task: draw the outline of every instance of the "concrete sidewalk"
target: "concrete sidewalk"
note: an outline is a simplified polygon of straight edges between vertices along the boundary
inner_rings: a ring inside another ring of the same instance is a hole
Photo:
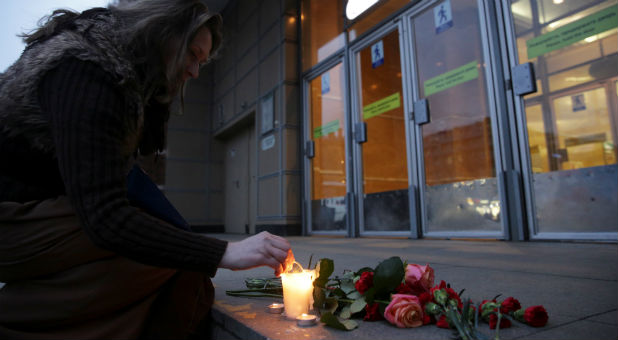
[[[296,259],[306,266],[312,253],[314,259],[331,258],[335,263],[335,274],[340,275],[346,269],[356,270],[364,266],[374,267],[381,261],[392,256],[399,256],[410,263],[429,264],[435,269],[436,283],[445,280],[458,292],[465,287],[464,298],[468,297],[477,302],[502,294],[501,298],[512,296],[518,299],[523,306],[542,305],[548,310],[549,322],[544,328],[533,328],[519,323],[500,331],[501,339],[618,339],[618,246],[614,244],[559,242],[526,242],[392,239],[380,238],[289,237]],[[452,339],[452,332],[430,325],[412,329],[399,329],[386,322],[359,322],[359,328],[349,332],[336,330],[319,325],[311,328],[298,328],[294,322],[265,312],[265,306],[277,300],[273,298],[246,298],[225,296],[225,290],[245,289],[244,280],[248,277],[273,277],[273,272],[265,267],[235,272],[220,269],[213,281],[216,286],[216,301],[212,312],[216,325],[211,336],[217,339],[397,339]],[[246,235],[216,234],[210,236],[233,241],[243,239]],[[493,338],[494,332],[484,323],[480,330]]]

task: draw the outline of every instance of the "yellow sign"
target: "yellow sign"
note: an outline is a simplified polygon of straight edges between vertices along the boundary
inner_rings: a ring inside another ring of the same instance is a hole
[[[363,107],[363,116],[364,120],[377,116],[388,111],[392,110],[401,106],[400,93],[398,92],[367,105]]]

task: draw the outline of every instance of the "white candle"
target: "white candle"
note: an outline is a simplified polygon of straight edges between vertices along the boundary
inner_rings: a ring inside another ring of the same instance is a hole
[[[283,290],[283,295],[285,314],[288,319],[295,319],[304,313],[308,313],[312,301],[314,270],[303,270],[302,272],[294,273],[287,273],[281,274]]]

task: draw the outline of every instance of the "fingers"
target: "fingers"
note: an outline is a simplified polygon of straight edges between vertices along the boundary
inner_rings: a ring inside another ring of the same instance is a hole
[[[269,234],[267,239],[269,240],[272,246],[277,248],[285,252],[287,252],[291,247],[290,243],[286,239],[276,235]]]
[[[278,276],[289,268],[294,261],[294,256],[291,249],[290,243],[284,238],[265,232],[263,232],[239,242],[230,242],[218,267],[234,270],[255,268],[261,266],[267,266],[271,268],[275,271],[275,275]]]
[[[273,258],[280,264],[285,264],[286,259],[288,254],[287,251],[284,251],[278,248],[272,247],[267,247],[266,252],[267,250],[267,256],[269,256]]]

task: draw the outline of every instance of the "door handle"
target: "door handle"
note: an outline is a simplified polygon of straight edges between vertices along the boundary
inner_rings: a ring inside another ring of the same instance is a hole
[[[518,96],[524,96],[524,95],[537,92],[536,79],[533,64],[529,62],[522,64],[518,65],[512,68],[512,85],[514,94]]]
[[[306,157],[310,159],[315,157],[315,146],[314,141],[310,140],[308,141],[306,141],[305,149],[305,153]]]
[[[430,123],[431,120],[428,100],[426,98],[415,101],[413,104],[413,118],[418,126],[419,125]]]
[[[367,126],[366,122],[358,122],[360,123],[356,123],[356,126],[354,136],[356,142],[360,144],[360,143],[364,143],[367,142]]]

